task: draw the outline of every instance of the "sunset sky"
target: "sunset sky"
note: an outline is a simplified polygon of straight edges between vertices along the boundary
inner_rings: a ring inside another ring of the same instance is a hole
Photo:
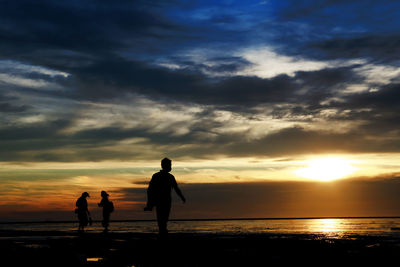
[[[400,1],[339,0],[297,1],[293,0],[221,1],[72,0],[0,1],[0,221],[25,220],[74,220],[75,200],[85,191],[90,193],[90,208],[99,219],[100,190],[106,190],[115,204],[114,219],[151,219],[155,215],[143,212],[146,188],[152,174],[160,169],[160,160],[164,157],[172,158],[173,172],[187,199],[185,206],[177,200],[172,213],[174,218],[357,216],[400,216]]]

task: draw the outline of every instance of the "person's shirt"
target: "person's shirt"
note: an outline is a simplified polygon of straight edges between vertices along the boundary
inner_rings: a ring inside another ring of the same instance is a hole
[[[176,188],[177,187],[177,183],[174,176],[168,172],[161,170],[153,175],[149,185],[149,195],[152,199],[152,202],[154,202],[154,204],[159,204],[157,203],[171,201],[171,192],[172,188]]]
[[[100,207],[104,207],[108,204],[109,200],[106,198],[102,198],[101,202],[99,204]]]
[[[82,197],[81,197],[77,200],[76,205],[79,211],[87,211],[88,209],[88,204],[86,198]]]
[[[110,203],[109,199],[107,198],[102,198],[101,202],[97,205],[100,207],[103,207],[103,212],[106,213],[110,213],[109,209]]]

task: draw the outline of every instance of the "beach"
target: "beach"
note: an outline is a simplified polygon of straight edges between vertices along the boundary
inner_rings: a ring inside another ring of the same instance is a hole
[[[234,235],[222,234],[171,233],[167,240],[159,240],[157,234],[151,233],[112,233],[105,234],[96,232],[80,234],[69,231],[4,231],[0,231],[0,248],[2,262],[9,262],[5,266],[152,266],[273,266],[305,264],[315,266],[349,264],[383,266],[397,261],[400,254],[400,239],[386,236],[351,235],[340,238],[328,238],[322,235],[304,234],[238,234]]]

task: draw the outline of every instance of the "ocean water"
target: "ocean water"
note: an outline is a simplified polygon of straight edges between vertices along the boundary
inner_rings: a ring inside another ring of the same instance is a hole
[[[400,238],[400,218],[340,218],[336,219],[298,219],[234,220],[187,221],[169,221],[168,227],[171,233],[221,234],[230,234],[230,235],[267,233],[270,234],[305,234],[320,235],[332,238],[340,238],[358,235],[383,236],[391,236],[396,238]],[[76,231],[78,223],[29,223],[27,224],[0,224],[0,230],[4,231],[11,230],[44,231]],[[156,233],[158,229],[155,221],[138,221],[136,222],[111,222],[110,231],[115,232],[148,233]],[[90,232],[101,232],[103,229],[100,222],[95,222],[86,229]]]

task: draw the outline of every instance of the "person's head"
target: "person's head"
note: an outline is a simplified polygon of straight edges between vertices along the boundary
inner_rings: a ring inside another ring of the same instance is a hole
[[[82,193],[82,197],[87,198],[85,197],[90,197],[89,194],[90,193],[84,192]]]
[[[163,158],[165,159],[162,159],[161,164],[162,169],[165,171],[170,172],[171,170],[171,160],[167,158]]]
[[[101,191],[101,197],[105,198],[109,196],[109,194],[105,191]]]

